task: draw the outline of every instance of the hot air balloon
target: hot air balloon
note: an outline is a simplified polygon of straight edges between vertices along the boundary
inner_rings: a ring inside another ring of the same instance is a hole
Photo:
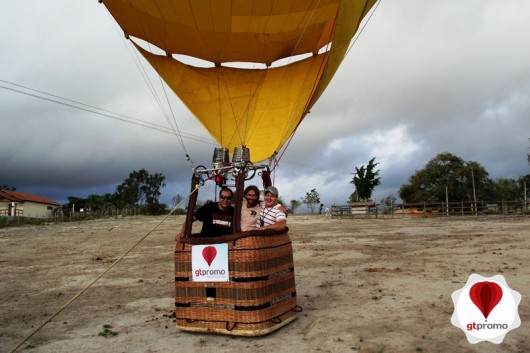
[[[243,190],[245,180],[254,175],[256,170],[263,169],[265,177],[267,166],[258,164],[276,155],[292,135],[326,88],[341,63],[362,20],[378,0],[101,0],[132,43],[219,144],[214,152],[213,169],[196,168],[192,180],[192,191],[206,181],[226,182],[228,173],[234,173],[236,190]],[[190,331],[204,331],[255,336],[271,332],[293,320],[297,310],[291,240],[286,232],[272,236],[256,235],[255,231],[241,232],[238,223],[243,192],[236,192],[235,233],[218,241],[229,242],[230,282],[205,284],[189,282],[188,267],[190,246],[204,241],[191,236],[191,220],[197,197],[195,192],[189,202],[185,237],[177,245],[175,253],[176,276],[176,315],[178,328]],[[198,67],[180,58],[189,57],[210,63],[208,67]],[[270,297],[271,289],[277,293],[277,297]],[[271,181],[264,178],[264,187]],[[232,151],[232,163],[227,155]]]

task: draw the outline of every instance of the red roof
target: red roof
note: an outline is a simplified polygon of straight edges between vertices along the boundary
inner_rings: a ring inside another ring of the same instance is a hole
[[[47,204],[57,206],[61,206],[60,204],[50,199],[41,196],[25,193],[6,190],[0,190],[0,200],[4,199],[5,200],[15,202],[20,202],[29,201],[39,203]]]

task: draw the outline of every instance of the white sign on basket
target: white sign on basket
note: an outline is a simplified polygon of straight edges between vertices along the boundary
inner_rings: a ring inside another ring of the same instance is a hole
[[[192,280],[200,282],[218,282],[229,281],[228,254],[228,246],[227,242],[222,244],[218,244],[196,245],[192,246]]]

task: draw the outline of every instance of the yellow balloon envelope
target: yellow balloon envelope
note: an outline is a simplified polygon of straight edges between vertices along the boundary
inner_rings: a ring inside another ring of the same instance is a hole
[[[338,68],[359,24],[377,0],[112,0],[103,0],[105,5],[127,36],[141,39],[162,50],[167,55],[158,55],[143,49],[133,40],[136,47],[220,145],[232,151],[234,147],[245,146],[250,148],[252,162],[263,161],[279,151],[323,92]],[[213,67],[203,68],[186,64],[174,58],[175,53],[210,61]],[[262,68],[241,68],[227,67],[225,63],[252,63],[267,64]],[[272,63],[282,59],[287,62],[284,66],[269,67]],[[292,57],[303,54],[311,54],[305,59],[297,61]]]

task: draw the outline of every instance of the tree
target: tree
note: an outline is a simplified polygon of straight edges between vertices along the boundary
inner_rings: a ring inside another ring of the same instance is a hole
[[[518,179],[519,186],[521,191],[524,189],[524,185],[526,184],[527,190],[530,186],[530,174],[526,174],[528,175],[523,176]]]
[[[366,201],[371,200],[373,189],[380,184],[379,170],[375,171],[376,166],[380,163],[375,163],[376,156],[371,159],[366,167],[364,165],[359,168],[355,167],[356,171],[354,177],[350,183],[354,184],[356,189],[354,193],[350,195],[350,202],[361,201]]]
[[[89,210],[95,212],[97,212],[102,209],[105,208],[105,198],[103,195],[91,194],[86,199],[86,200],[85,204],[87,208],[87,212]]]
[[[309,192],[307,192],[305,197],[301,199],[302,203],[304,203],[310,210],[313,215],[316,205],[320,205],[320,201],[319,194],[316,190],[317,189],[313,189]]]
[[[0,190],[15,191],[16,191],[16,187],[10,186],[7,184],[2,184],[4,185],[0,185]]]
[[[297,200],[296,201],[295,199],[290,201],[290,207],[293,214],[297,207],[298,208],[301,204],[301,202]]]
[[[115,195],[116,199],[127,205],[132,205],[140,207],[146,206],[146,209],[151,213],[156,213],[160,212],[161,206],[159,202],[160,188],[165,186],[165,177],[162,173],[150,174],[145,168],[140,170],[131,172],[126,180],[121,184],[117,186]]]
[[[500,178],[493,182],[493,196],[496,201],[509,200],[524,200],[525,196],[525,183],[526,185],[526,191],[528,195],[528,189],[530,186],[530,174],[527,175],[520,177],[516,180],[514,179]]]
[[[114,203],[114,195],[107,193],[102,195],[94,194],[89,195],[86,199],[82,201],[82,202],[87,209],[87,211],[98,212],[103,215],[109,211],[109,209],[113,207]]]
[[[66,205],[63,205],[63,210],[68,211],[72,210],[76,212],[78,212],[86,207],[86,201],[85,199],[72,196],[69,196],[68,198],[67,196],[68,202]]]
[[[388,195],[388,196],[382,199],[381,200],[380,202],[383,207],[384,207],[383,212],[384,214],[388,214],[392,213],[392,209],[396,201],[396,197],[392,195]]]
[[[404,202],[414,203],[423,202],[442,202],[446,201],[446,196],[451,201],[465,201],[482,200],[491,198],[492,192],[492,182],[484,168],[477,162],[466,162],[461,158],[450,153],[447,152],[439,154],[428,162],[424,168],[414,173],[409,179],[409,184],[405,184],[400,187],[399,195]]]
[[[351,193],[347,202],[348,203],[358,202],[359,201],[359,197],[357,191],[356,189],[352,194]]]
[[[519,178],[518,180],[519,188],[520,195],[521,195],[523,200],[528,200],[528,196],[530,187],[530,174],[528,174],[524,176]]]
[[[173,208],[180,204],[184,199],[184,197],[182,195],[178,194],[172,198],[172,208]]]
[[[499,178],[493,183],[494,195],[494,199],[498,201],[505,200],[514,200],[521,199],[522,195],[519,191],[517,180],[504,178]]]

